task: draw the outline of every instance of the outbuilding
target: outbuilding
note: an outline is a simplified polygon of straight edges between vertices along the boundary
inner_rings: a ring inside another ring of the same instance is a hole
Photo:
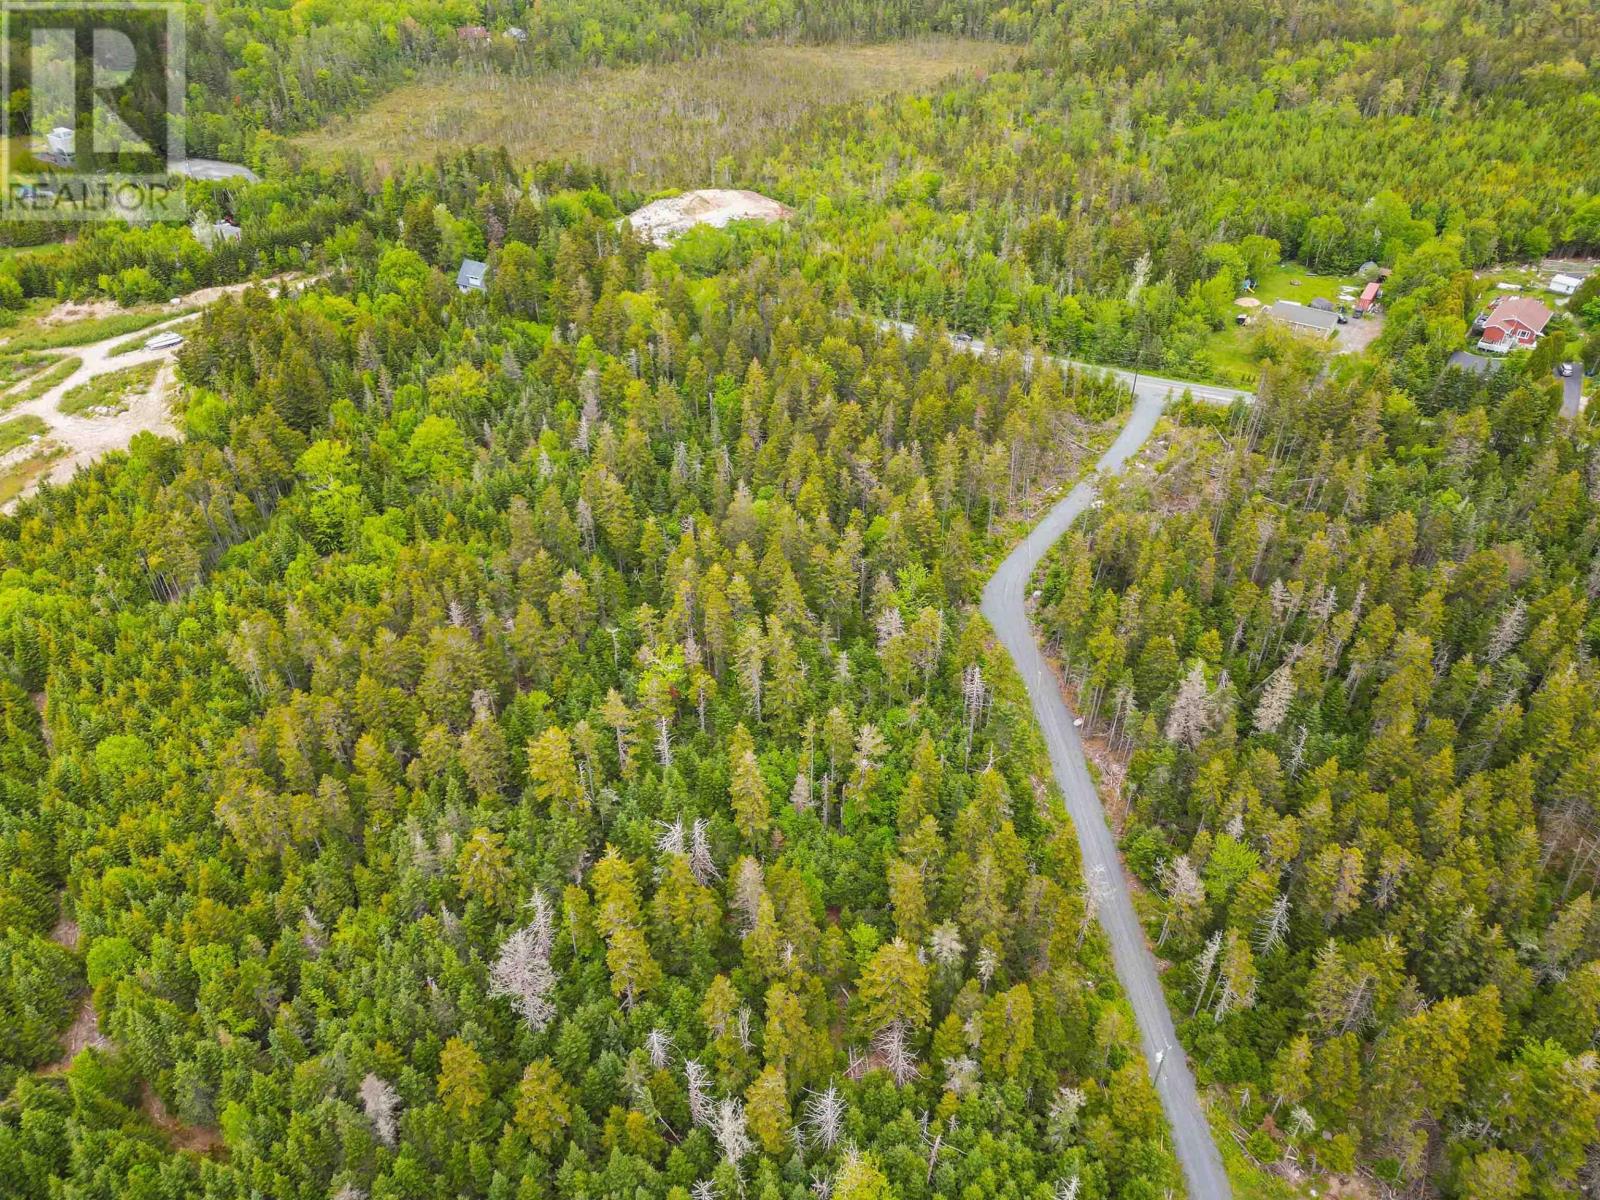
[[[463,260],[459,268],[456,283],[459,292],[464,294],[470,291],[486,291],[487,263],[468,258]]]

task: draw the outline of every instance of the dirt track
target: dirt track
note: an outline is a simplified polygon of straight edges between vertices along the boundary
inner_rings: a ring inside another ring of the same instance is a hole
[[[6,410],[3,419],[33,414],[51,427],[35,441],[12,452],[0,465],[11,466],[42,456],[56,455],[50,466],[4,507],[8,510],[43,482],[62,483],[109,451],[125,449],[137,433],[146,431],[175,437],[178,432],[170,418],[168,399],[175,385],[174,348],[155,350],[141,348],[113,357],[112,348],[130,341],[142,342],[163,331],[180,329],[183,323],[194,320],[199,313],[187,313],[131,334],[120,334],[82,347],[64,347],[60,353],[81,358],[81,364],[72,374],[37,397]],[[65,393],[99,376],[152,361],[163,363],[149,387],[128,397],[119,413],[63,415],[57,408]],[[203,305],[263,283],[274,292],[293,276],[280,276],[273,279],[202,289],[179,299],[183,305]]]

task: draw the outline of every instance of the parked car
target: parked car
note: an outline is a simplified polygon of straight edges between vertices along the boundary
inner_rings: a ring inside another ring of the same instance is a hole
[[[1569,362],[1563,362],[1558,367],[1558,373],[1561,377],[1566,378],[1571,377],[1574,371],[1573,364]]]
[[[171,331],[165,331],[157,334],[146,341],[143,347],[147,350],[163,350],[177,347],[182,345],[185,339],[181,334]]]

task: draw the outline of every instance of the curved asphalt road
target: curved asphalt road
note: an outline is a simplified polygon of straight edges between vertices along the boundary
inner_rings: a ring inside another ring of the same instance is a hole
[[[1097,913],[1110,942],[1116,971],[1138,1022],[1145,1056],[1173,1134],[1176,1155],[1185,1174],[1190,1200],[1231,1200],[1231,1190],[1186,1058],[1180,1046],[1152,954],[1132,902],[1120,859],[1087,765],[1072,714],[1032,633],[1025,602],[1033,571],[1045,554],[1094,500],[1095,486],[1092,478],[1080,483],[1055,505],[1000,565],[982,593],[981,609],[1022,675],[1070,816],[1077,830],[1086,875],[1104,886]],[[1054,365],[1107,374],[1130,386],[1135,402],[1127,421],[1096,466],[1099,473],[1114,476],[1149,437],[1169,399],[1186,394],[1199,402],[1228,405],[1251,396],[1246,390],[1200,385],[1053,357]],[[989,349],[982,341],[957,333],[949,338],[955,347],[979,354]],[[910,340],[917,335],[916,325],[880,318],[877,324]]]
[[[1093,479],[1081,482],[1056,504],[1001,564],[983,592],[981,610],[1010,654],[1026,684],[1036,718],[1044,734],[1055,774],[1079,839],[1086,877],[1096,877],[1104,886],[1098,916],[1109,938],[1117,973],[1137,1019],[1146,1058],[1172,1130],[1176,1154],[1185,1174],[1190,1200],[1228,1200],[1232,1193],[1185,1055],[1181,1049],[1152,954],[1134,908],[1116,846],[1087,766],[1073,716],[1033,636],[1024,601],[1037,563],[1095,498]],[[1249,393],[1114,371],[1133,387],[1136,399],[1128,420],[1098,464],[1098,472],[1115,475],[1148,438],[1169,398],[1187,391],[1197,400],[1229,404]]]

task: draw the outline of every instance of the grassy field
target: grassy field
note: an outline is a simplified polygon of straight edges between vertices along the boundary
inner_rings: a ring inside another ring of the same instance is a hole
[[[57,408],[63,415],[76,415],[97,407],[121,408],[134,393],[150,388],[162,364],[160,361],[152,361],[101,374],[67,391],[58,402]]]
[[[50,242],[37,245],[7,246],[0,246],[0,263],[60,249],[63,243]]]
[[[801,46],[772,44],[730,49],[687,62],[630,68],[604,68],[532,79],[470,70],[436,74],[386,95],[368,110],[297,139],[315,157],[332,159],[354,151],[387,166],[431,160],[439,148],[504,147],[517,159],[581,159],[607,168],[619,182],[644,189],[668,186],[708,186],[723,182],[715,167],[723,157],[738,158],[762,146],[815,109],[884,93],[923,90],[950,76],[994,66],[1009,57],[1011,49],[981,40],[939,39],[876,45]]]

